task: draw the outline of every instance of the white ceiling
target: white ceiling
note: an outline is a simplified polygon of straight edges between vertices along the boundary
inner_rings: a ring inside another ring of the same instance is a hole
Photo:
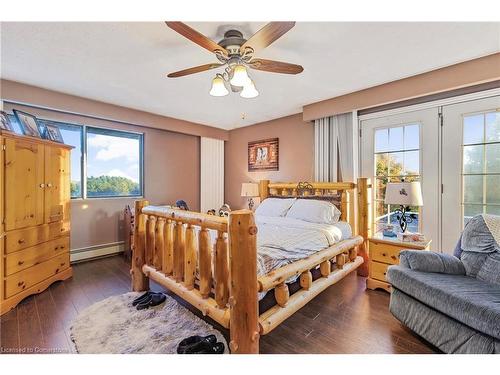
[[[5,23],[1,23],[1,74],[3,78],[119,105],[226,129],[236,128],[300,112],[303,105],[463,61],[500,51],[500,23],[316,23],[298,22],[291,31],[256,56],[304,65],[304,72],[295,76],[252,71],[251,75],[261,95],[254,99],[242,99],[236,93],[220,98],[211,97],[208,93],[215,71],[200,73],[182,78],[168,79],[165,74],[177,70],[216,61],[213,55],[170,29],[162,22],[134,23]],[[206,23],[187,23],[215,41],[220,41],[225,30],[231,27],[239,28],[246,37],[260,29],[265,23]]]

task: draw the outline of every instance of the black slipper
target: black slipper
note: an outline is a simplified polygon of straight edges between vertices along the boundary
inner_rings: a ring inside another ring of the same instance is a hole
[[[219,342],[215,343],[209,343],[205,341],[201,341],[197,343],[190,346],[185,350],[184,354],[223,354],[224,352],[224,348],[225,348],[224,344]]]
[[[161,304],[166,301],[166,296],[162,293],[152,293],[145,301],[140,303],[136,306],[137,310],[147,309],[147,308],[156,306]]]
[[[178,345],[177,352],[179,354],[184,354],[185,350],[192,345],[196,344],[202,341],[205,341],[211,344],[215,344],[217,341],[217,339],[215,335],[209,335],[204,337],[202,336],[192,336],[182,340]]]
[[[132,303],[133,306],[135,306],[148,298],[151,293],[152,292],[148,291],[147,292],[140,296],[135,299],[134,300]]]

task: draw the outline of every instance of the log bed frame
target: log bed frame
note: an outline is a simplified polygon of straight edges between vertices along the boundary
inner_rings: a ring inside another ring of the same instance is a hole
[[[257,277],[257,248],[256,243],[257,229],[252,211],[240,210],[231,212],[228,218],[149,205],[148,200],[135,201],[135,218],[133,255],[131,268],[132,290],[137,292],[149,290],[149,278],[168,289],[230,331],[230,353],[259,353],[259,336],[267,334],[329,286],[337,282],[356,269],[360,275],[367,276],[366,246],[370,228],[370,180],[361,177],[356,183],[347,182],[331,183],[272,183],[268,180],[259,181],[259,190],[261,201],[269,197],[316,197],[320,198],[337,197],[341,210],[341,220],[349,222],[353,230],[353,237],[339,242],[308,257],[282,267],[262,276]],[[259,316],[258,305],[258,293],[273,290],[277,304]],[[301,289],[291,296],[286,282],[291,276],[299,276]],[[213,254],[209,230],[218,231]],[[320,268],[321,277],[313,281],[311,269]],[[354,202],[357,195],[357,210]]]

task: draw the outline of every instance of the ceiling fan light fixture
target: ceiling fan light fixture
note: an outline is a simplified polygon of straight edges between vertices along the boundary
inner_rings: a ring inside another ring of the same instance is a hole
[[[258,96],[259,94],[258,90],[257,90],[253,81],[251,79],[250,82],[246,85],[244,86],[242,92],[241,90],[240,96],[244,98],[254,98]]]
[[[221,76],[218,75],[214,77],[212,81],[212,85],[211,89],[209,93],[212,96],[219,97],[228,95],[229,93],[225,85],[224,80]]]
[[[239,64],[234,67],[232,77],[230,81],[231,85],[241,87],[248,85],[251,81],[248,75],[246,67],[243,65]]]

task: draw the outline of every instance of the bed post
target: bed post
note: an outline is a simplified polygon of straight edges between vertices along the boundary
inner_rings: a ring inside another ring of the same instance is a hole
[[[259,354],[258,298],[257,267],[257,256],[256,239],[257,229],[252,211],[248,210],[238,210],[230,213],[228,230],[230,259],[230,274],[231,284],[229,304],[230,308],[230,349],[233,354]]]
[[[135,213],[134,238],[131,270],[132,282],[132,291],[136,292],[149,290],[149,280],[142,271],[142,268],[145,263],[145,244],[146,228],[145,217],[142,213],[142,208],[150,204],[147,200],[137,200],[135,203]]]
[[[370,205],[371,197],[370,190],[371,186],[369,178],[358,178],[357,182],[358,196],[358,234],[363,237],[363,242],[358,249],[358,255],[364,258],[364,262],[358,269],[358,275],[366,277],[368,276],[368,238],[371,233],[371,209]]]
[[[270,180],[260,180],[259,183],[259,194],[260,202],[261,202],[269,196],[269,190],[268,186],[270,182]]]

